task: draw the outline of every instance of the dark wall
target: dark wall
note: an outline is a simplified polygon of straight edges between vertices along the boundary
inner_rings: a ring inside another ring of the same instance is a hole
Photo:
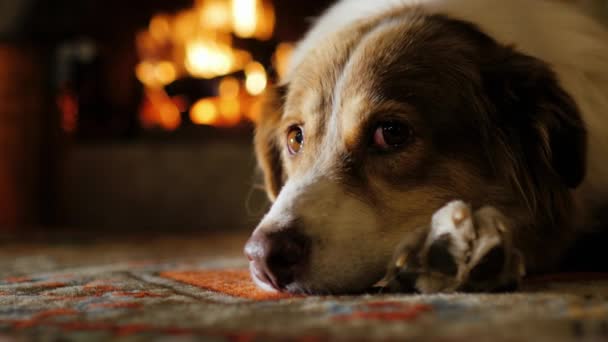
[[[46,153],[50,151],[45,144],[49,138],[45,129],[48,118],[46,111],[50,104],[45,88],[47,72],[41,56],[35,48],[24,46],[13,46],[0,43],[0,232],[15,229],[16,226],[31,225],[39,223],[43,206],[42,198],[49,194],[46,186],[51,181],[43,166]]]
[[[99,229],[103,232],[175,231],[173,232],[244,229],[251,230],[265,210],[268,203],[264,194],[257,185],[258,180],[255,176],[255,162],[251,145],[240,141],[217,141],[204,144],[174,144],[152,143],[112,144],[85,144],[73,147],[68,153],[61,178],[60,221],[64,227],[80,227],[84,229]]]

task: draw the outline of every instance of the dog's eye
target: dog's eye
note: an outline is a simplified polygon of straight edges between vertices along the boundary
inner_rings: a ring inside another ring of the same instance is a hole
[[[303,146],[304,140],[304,136],[302,128],[298,126],[293,126],[289,128],[287,136],[287,144],[289,152],[293,155],[299,153]]]
[[[396,121],[385,121],[387,122],[382,122],[375,127],[373,134],[373,146],[377,149],[383,151],[388,151],[392,149],[396,149],[404,146],[410,141],[412,133],[408,124]]]

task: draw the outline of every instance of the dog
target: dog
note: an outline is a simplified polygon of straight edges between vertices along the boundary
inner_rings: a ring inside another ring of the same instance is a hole
[[[366,291],[376,284],[428,293],[460,291],[492,291],[516,286],[525,274],[554,270],[576,237],[596,227],[598,215],[608,195],[608,63],[608,31],[570,3],[546,0],[341,0],[324,13],[296,47],[287,74],[267,98],[265,109],[255,131],[255,149],[271,205],[245,246],[253,281],[264,290],[306,294],[345,294]]]

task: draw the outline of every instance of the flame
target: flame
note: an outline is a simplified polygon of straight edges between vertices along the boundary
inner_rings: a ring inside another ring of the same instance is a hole
[[[293,54],[294,46],[292,43],[282,43],[277,46],[277,48],[273,57],[273,63],[279,77],[281,80],[287,72],[287,71],[292,54]]]
[[[146,85],[151,86],[155,84],[154,74],[154,66],[151,62],[147,61],[143,61],[136,66],[136,76],[140,82],[141,82]]]
[[[179,106],[182,99],[178,98],[170,98],[163,89],[148,89],[145,93],[145,98],[140,111],[140,121],[143,127],[150,128],[157,126],[169,131],[172,131],[178,128],[181,124],[181,115]]]
[[[192,107],[190,111],[190,117],[192,122],[196,124],[203,125],[211,125],[216,123],[219,117],[217,107],[212,99],[201,99],[195,103]]]
[[[241,119],[241,108],[239,100],[234,98],[220,98],[219,103],[219,108],[221,116],[222,122],[224,124],[230,126],[236,125]]]
[[[268,75],[263,65],[254,61],[250,52],[235,48],[232,41],[233,35],[242,38],[254,38],[260,40],[267,40],[271,38],[275,27],[275,10],[271,0],[196,0],[193,7],[173,15],[159,14],[152,17],[146,30],[137,34],[136,44],[141,60],[135,69],[136,78],[145,86],[146,92],[140,111],[140,119],[143,127],[159,127],[172,131],[181,125],[181,113],[187,111],[187,105],[183,99],[170,98],[163,88],[174,82],[178,77],[185,76],[208,79],[222,77],[218,87],[218,97],[200,99],[189,108],[190,120],[196,124],[227,126],[238,124],[244,117],[255,120],[261,110],[261,102],[256,97],[263,94],[268,85]],[[273,58],[273,63],[281,76],[284,72],[292,48],[291,44],[280,44]],[[243,70],[246,78],[240,79],[230,75]]]
[[[177,42],[181,43],[189,41],[191,38],[196,36],[198,29],[199,18],[194,10],[187,10],[179,13],[176,17],[174,21],[173,34],[173,39]]]
[[[247,65],[245,69],[246,81],[246,88],[249,94],[256,96],[262,94],[266,88],[267,84],[267,76],[264,67],[260,63],[256,62],[252,62]]]
[[[155,40],[159,42],[163,42],[169,39],[171,34],[171,27],[169,17],[166,15],[156,15],[150,20],[149,29],[149,33],[151,37]]]
[[[239,96],[240,88],[240,84],[238,80],[233,77],[227,77],[222,79],[219,85],[218,90],[219,94],[221,98],[236,98]]]
[[[250,104],[249,109],[246,113],[246,117],[253,122],[257,122],[257,121],[261,114],[262,113],[264,100],[261,98],[256,98],[258,99],[254,99],[252,103]]]
[[[199,13],[201,26],[208,29],[224,31],[230,31],[231,25],[231,17],[230,6],[227,0],[208,0],[204,1],[199,1],[200,5],[199,4],[200,9]]]
[[[174,64],[168,61],[162,61],[156,65],[154,71],[155,77],[161,85],[166,85],[172,83],[176,78],[177,72]]]
[[[233,28],[236,35],[242,38],[249,38],[253,37],[256,31],[258,15],[259,0],[232,0],[232,12]]]
[[[199,40],[188,43],[186,49],[186,58],[185,67],[193,76],[205,78],[211,78],[229,73],[232,69],[234,65],[234,57],[232,51],[229,46],[210,41]]]
[[[260,11],[258,11],[257,18],[257,26],[255,34],[255,38],[262,40],[268,40],[271,38],[274,31],[275,21],[275,14],[273,5],[269,2],[262,2],[262,7]]]
[[[150,87],[158,87],[167,85],[175,81],[177,74],[176,66],[171,61],[162,61],[155,63],[148,61],[143,61],[136,66],[136,77],[144,84]]]
[[[136,36],[136,45],[138,52],[141,57],[145,59],[150,58],[156,55],[158,50],[157,43],[148,31],[140,31]]]
[[[172,131],[176,129],[180,126],[181,122],[181,114],[178,109],[176,105],[168,102],[161,105],[159,109],[160,113],[160,123],[163,128],[167,130]]]
[[[200,125],[232,126],[238,124],[241,120],[241,103],[238,98],[224,98],[219,97],[215,98],[206,98],[198,100],[192,107],[190,111],[190,118],[193,123]]]

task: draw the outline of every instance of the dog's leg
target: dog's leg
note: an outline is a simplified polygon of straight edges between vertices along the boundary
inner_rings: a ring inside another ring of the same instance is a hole
[[[463,291],[496,291],[516,288],[525,272],[523,255],[513,246],[512,230],[509,226],[509,220],[493,207],[484,207],[474,212],[468,205],[460,201],[455,201],[448,204],[435,213],[425,238],[420,239],[421,243],[413,244],[405,243],[398,248],[386,278],[381,285],[395,291],[417,290],[424,293]]]

